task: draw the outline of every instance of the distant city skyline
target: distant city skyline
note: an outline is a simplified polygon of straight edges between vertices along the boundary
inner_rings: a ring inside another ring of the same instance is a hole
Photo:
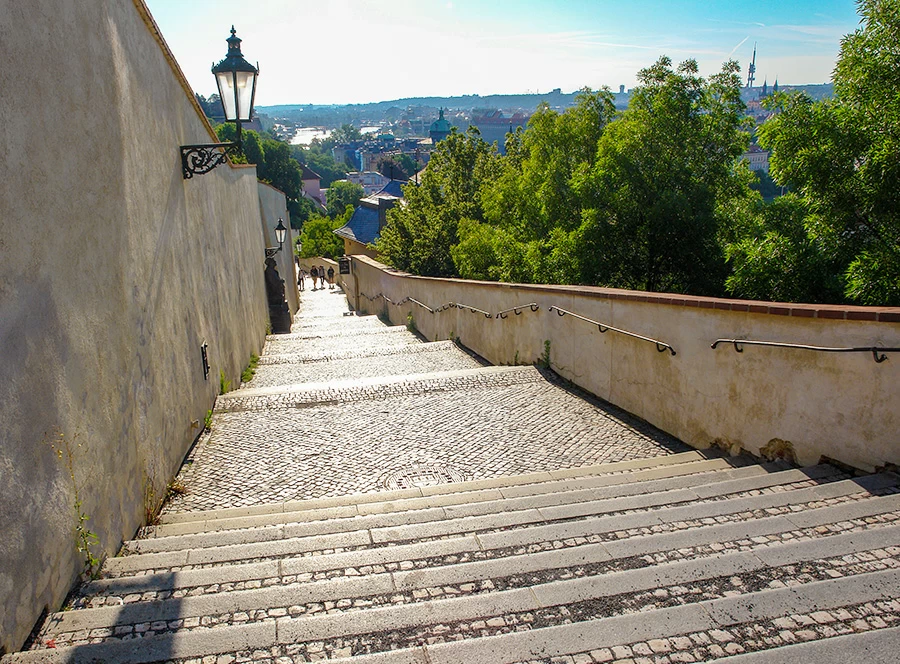
[[[675,62],[696,58],[703,76],[716,72],[728,58],[739,60],[744,81],[755,42],[758,46],[756,84],[816,84],[830,81],[842,37],[860,27],[853,0],[758,0],[748,3],[714,0],[676,3],[665,0],[638,0],[629,4],[602,0],[496,0],[487,4],[474,0],[259,0],[255,3],[235,0],[145,0],[194,91],[207,96],[216,90],[209,66],[225,56],[225,39],[233,23],[243,41],[244,57],[260,66],[257,105],[366,103],[411,97],[543,93],[559,87],[566,93],[585,87],[634,87],[637,73],[665,54]]]

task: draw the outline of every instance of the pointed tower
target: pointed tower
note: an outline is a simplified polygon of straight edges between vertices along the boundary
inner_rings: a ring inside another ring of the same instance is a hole
[[[764,79],[764,83],[761,89],[760,95],[760,98],[764,98],[764,97],[768,96],[768,92],[767,79]]]
[[[777,76],[773,87],[773,93],[777,93],[779,90],[779,86]]]
[[[751,63],[748,70],[747,87],[748,89],[753,87],[753,83],[755,79],[756,65],[755,61],[756,61],[757,44],[754,42],[754,47],[752,59]]]

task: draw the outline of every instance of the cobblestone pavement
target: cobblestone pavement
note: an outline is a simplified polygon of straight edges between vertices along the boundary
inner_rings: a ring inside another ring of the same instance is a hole
[[[189,490],[169,503],[168,511],[187,511],[383,490],[387,476],[424,466],[444,471],[447,477],[473,479],[662,455],[687,450],[679,441],[609,405],[575,391],[530,367],[511,368],[507,371],[480,373],[482,363],[448,342],[426,343],[404,328],[385,326],[374,317],[350,315],[345,297],[337,291],[301,292],[301,309],[290,335],[270,335],[255,379],[218,401],[211,434],[197,443],[177,479]],[[351,380],[388,376],[378,384],[354,386]],[[315,390],[302,390],[303,384],[315,383]],[[463,375],[439,373],[464,369]]]
[[[448,341],[443,342],[414,344],[384,348],[381,353],[342,359],[333,357],[323,361],[303,361],[307,356],[279,355],[280,362],[259,366],[255,377],[244,387],[253,388],[303,383],[394,375],[401,375],[460,369],[478,368],[483,364]],[[293,357],[301,361],[290,362]]]

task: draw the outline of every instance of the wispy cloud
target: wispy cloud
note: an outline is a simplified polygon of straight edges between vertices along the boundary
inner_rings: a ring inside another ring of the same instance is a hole
[[[748,35],[736,45],[734,46],[730,52],[729,51],[728,57],[730,57],[749,39],[749,35]]]
[[[726,24],[748,26],[762,27],[766,27],[766,24],[759,22],[749,22],[729,20],[708,18],[706,20],[709,22]]]

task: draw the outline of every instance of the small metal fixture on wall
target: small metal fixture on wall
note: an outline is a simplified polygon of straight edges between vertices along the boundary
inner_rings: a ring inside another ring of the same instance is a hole
[[[275,254],[282,250],[287,230],[283,223],[283,219],[279,217],[278,223],[274,230],[277,242],[280,243],[278,247],[265,248],[265,253],[267,259],[275,256]]]
[[[204,375],[204,379],[208,380],[209,375],[210,371],[210,367],[208,357],[208,345],[205,340],[201,345],[201,356]]]
[[[259,70],[244,59],[240,49],[241,39],[237,37],[234,26],[232,26],[231,37],[227,39],[229,49],[226,57],[212,68],[212,72],[215,76],[226,121],[236,123],[236,142],[203,144],[181,146],[181,159],[184,179],[190,179],[196,174],[205,174],[227,161],[227,156],[240,154],[242,147],[241,122],[250,122],[255,98],[256,83]]]

